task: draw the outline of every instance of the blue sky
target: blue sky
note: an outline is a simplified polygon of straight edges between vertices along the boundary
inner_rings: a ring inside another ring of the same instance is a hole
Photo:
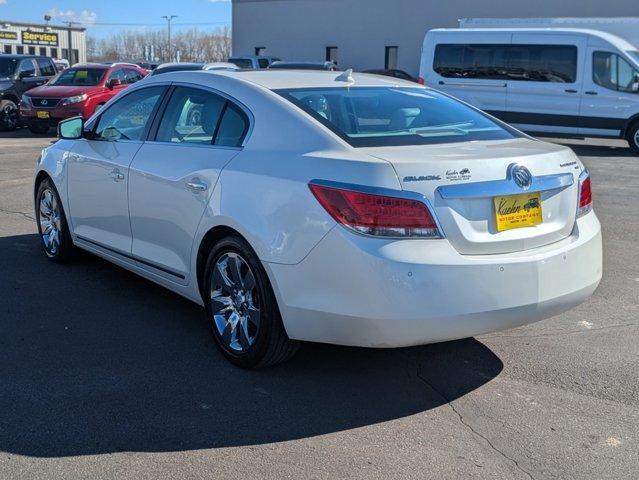
[[[203,30],[209,30],[217,27],[231,24],[231,0],[60,0],[0,0],[0,20],[35,22],[43,22],[43,17],[47,12],[53,16],[52,24],[64,21],[79,21],[84,23],[90,35],[101,37],[126,29],[138,29],[142,28],[155,29],[161,28],[167,22],[160,17],[164,15],[178,15],[177,19],[173,20],[176,29],[196,27]],[[136,24],[134,25],[102,25],[104,24]],[[198,24],[185,26],[180,27],[179,24]]]

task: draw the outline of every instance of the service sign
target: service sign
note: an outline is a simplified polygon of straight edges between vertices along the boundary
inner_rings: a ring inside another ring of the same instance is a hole
[[[58,33],[44,32],[22,31],[22,44],[27,45],[37,45],[58,46]]]
[[[18,31],[6,30],[0,30],[0,42],[3,43],[19,43]]]

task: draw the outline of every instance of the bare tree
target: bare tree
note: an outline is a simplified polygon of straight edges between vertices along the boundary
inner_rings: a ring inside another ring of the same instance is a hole
[[[87,53],[89,61],[102,61],[135,60],[145,59],[148,52],[152,49],[154,58],[150,60],[169,61],[169,49],[167,36],[165,30],[155,30],[151,31],[123,31],[102,39],[87,37]],[[207,32],[203,32],[196,29],[183,30],[173,35],[171,40],[173,52],[179,52],[180,60],[188,62],[202,62],[225,61],[231,54],[231,30],[228,26]]]

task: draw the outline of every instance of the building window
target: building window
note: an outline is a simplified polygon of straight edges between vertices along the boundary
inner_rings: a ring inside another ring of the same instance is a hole
[[[31,46],[29,47],[28,48],[28,53],[31,55],[35,55],[36,51],[35,47]]]
[[[68,53],[68,49],[64,48],[62,48],[62,58],[65,59],[70,60]]]
[[[58,57],[58,52],[57,48],[53,48],[53,46],[50,51],[51,53],[51,57],[55,59],[59,58]]]
[[[75,49],[73,49],[72,52],[72,60],[71,62],[72,64],[79,63],[79,50]]]
[[[254,50],[256,56],[260,56],[264,55],[266,51],[266,47],[255,47]]]
[[[330,61],[336,64],[338,63],[338,47],[334,46],[328,46],[330,47],[326,47],[326,55],[325,59],[326,61]]]
[[[19,54],[24,54],[24,47],[22,46],[17,46],[16,49],[16,53]]]
[[[397,69],[398,51],[398,46],[385,46],[385,69]]]
[[[12,53],[12,49],[11,45],[4,45],[4,53],[6,54],[10,54]]]
[[[40,47],[39,50],[39,55],[44,56],[46,56],[46,47]]]

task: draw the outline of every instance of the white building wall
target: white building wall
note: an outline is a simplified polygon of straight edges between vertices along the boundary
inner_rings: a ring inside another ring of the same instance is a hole
[[[305,61],[324,61],[326,46],[337,46],[339,67],[356,69],[384,68],[385,46],[398,46],[398,68],[417,75],[422,42],[426,31],[433,28],[458,26],[458,20],[465,17],[554,17],[561,16],[600,17],[637,16],[639,12],[639,0],[615,0],[611,2],[600,0],[446,0],[442,1],[426,0],[233,0],[233,55],[254,54],[255,47],[266,47],[266,53],[288,60]]]

